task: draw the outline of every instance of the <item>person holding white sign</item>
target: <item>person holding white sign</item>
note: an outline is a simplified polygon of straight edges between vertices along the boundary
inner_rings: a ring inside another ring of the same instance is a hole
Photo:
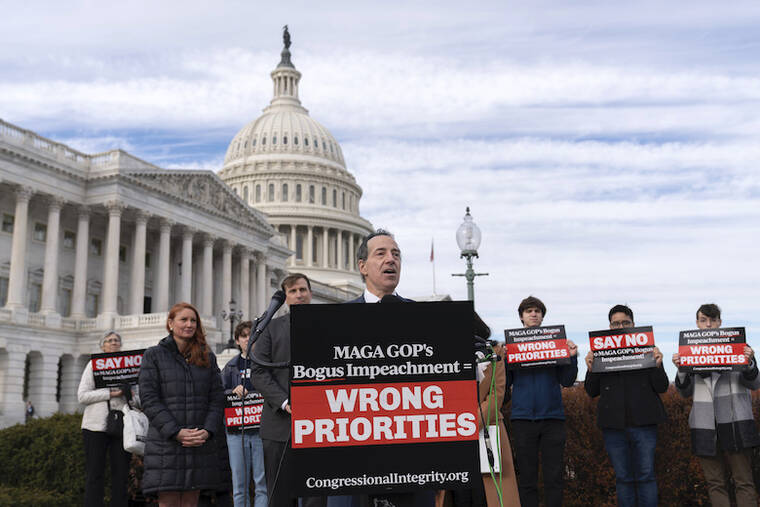
[[[591,398],[599,396],[597,424],[602,430],[605,447],[615,472],[618,507],[656,507],[658,491],[655,475],[655,450],[657,439],[657,424],[666,420],[666,413],[659,393],[667,392],[669,381],[662,364],[663,355],[655,346],[654,356],[656,367],[603,373],[592,373],[593,351],[586,356],[587,371],[584,387]],[[615,305],[608,313],[610,330],[635,327],[632,309],[624,305]]]
[[[753,417],[751,391],[760,388],[760,377],[752,348],[747,344],[743,351],[749,362],[743,371],[710,372],[688,373],[679,371],[675,380],[676,390],[685,397],[693,397],[693,403],[689,418],[689,426],[691,430],[692,451],[699,459],[708,487],[709,496],[713,507],[726,507],[730,505],[724,460],[728,462],[735,487],[737,506],[758,506],[751,465],[751,448],[760,446],[760,437]],[[703,304],[696,312],[696,322],[699,329],[721,328],[721,309],[716,304]],[[680,355],[676,353],[671,357],[676,367],[680,367]]]

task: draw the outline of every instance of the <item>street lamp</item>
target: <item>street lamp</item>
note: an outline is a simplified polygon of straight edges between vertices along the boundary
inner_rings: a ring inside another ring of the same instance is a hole
[[[236,303],[234,299],[231,299],[229,303],[229,312],[222,310],[221,314],[223,319],[230,322],[230,336],[228,342],[224,348],[235,348],[234,335],[235,322],[241,322],[244,313],[240,310],[236,310]]]
[[[474,222],[470,213],[469,207],[467,207],[463,222],[456,231],[456,240],[461,252],[460,258],[465,258],[467,268],[465,273],[453,274],[451,276],[465,276],[467,283],[468,300],[474,301],[474,280],[476,276],[485,276],[489,273],[475,273],[473,269],[473,264],[472,259],[478,257],[477,249],[480,245],[481,239],[481,233],[479,228]]]

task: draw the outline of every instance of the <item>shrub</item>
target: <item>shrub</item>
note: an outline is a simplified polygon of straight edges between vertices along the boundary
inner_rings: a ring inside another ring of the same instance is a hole
[[[39,494],[41,499],[48,498],[55,499],[55,505],[82,505],[85,479],[84,456],[80,426],[81,422],[81,414],[68,415],[58,414],[44,419],[32,419],[26,425],[19,424],[0,430],[0,486],[4,487],[2,495],[19,494],[21,498],[26,498],[18,492],[22,489],[29,490],[30,495]]]
[[[63,505],[70,505],[64,495],[54,492],[30,488],[18,488],[0,485],[0,506],[27,507],[57,507]]]

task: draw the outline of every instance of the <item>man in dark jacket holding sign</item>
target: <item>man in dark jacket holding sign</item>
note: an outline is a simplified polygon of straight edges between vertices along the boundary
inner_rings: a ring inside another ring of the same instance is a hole
[[[730,503],[724,460],[729,464],[736,492],[736,500],[739,507],[758,506],[751,465],[751,447],[760,446],[760,437],[753,417],[751,391],[760,388],[760,377],[752,348],[746,344],[743,350],[749,364],[741,371],[687,373],[678,371],[675,383],[677,390],[685,397],[693,397],[693,405],[689,417],[693,453],[698,457],[707,483],[711,504],[715,507],[728,507]],[[721,309],[716,304],[704,304],[697,310],[697,328],[702,329],[721,328]],[[675,366],[680,367],[680,355],[675,353],[672,359]]]
[[[598,425],[602,429],[605,446],[615,472],[618,505],[622,507],[657,507],[657,488],[654,466],[658,424],[666,419],[664,407],[659,395],[667,390],[669,381],[662,365],[662,354],[656,346],[654,350],[655,367],[651,368],[603,373],[592,373],[593,351],[586,356],[587,371],[584,384],[586,392],[592,397],[601,396],[598,405]],[[635,326],[632,310],[624,305],[616,305],[608,313],[609,329],[631,328]]]
[[[530,370],[510,370],[507,377],[507,390],[512,385],[512,406],[511,417],[518,474],[518,484],[521,506],[526,507],[538,507],[538,466],[540,453],[543,474],[545,505],[552,507],[562,505],[563,476],[564,470],[565,418],[560,387],[572,387],[577,375],[577,345],[567,340],[571,363],[567,365],[540,367]],[[546,306],[537,298],[530,296],[519,303],[518,314],[524,327],[539,327],[546,313]]]

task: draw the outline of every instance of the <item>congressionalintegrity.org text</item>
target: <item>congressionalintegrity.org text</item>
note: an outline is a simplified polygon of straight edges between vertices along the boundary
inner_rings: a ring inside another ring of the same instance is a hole
[[[307,488],[320,489],[326,488],[337,489],[344,487],[373,486],[382,485],[415,484],[423,486],[427,484],[441,484],[449,482],[459,482],[464,484],[469,482],[469,472],[431,472],[418,474],[410,473],[400,474],[395,472],[382,475],[370,475],[364,474],[360,476],[351,477],[319,478],[309,477],[306,482]]]

